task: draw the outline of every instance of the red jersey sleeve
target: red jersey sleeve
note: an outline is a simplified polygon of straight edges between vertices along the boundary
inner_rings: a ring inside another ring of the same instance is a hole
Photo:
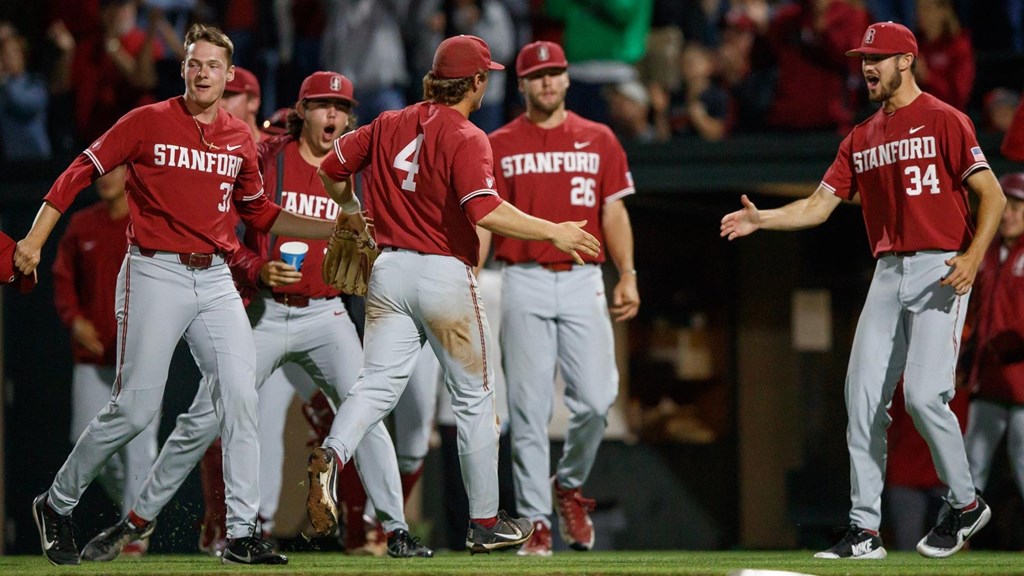
[[[961,113],[944,114],[942,118],[944,136],[942,140],[948,148],[946,157],[950,163],[950,174],[955,177],[959,177],[960,181],[964,181],[969,175],[978,170],[989,168],[987,160],[977,140],[973,124],[967,116]]]
[[[281,207],[270,201],[264,192],[263,180],[258,165],[255,146],[251,139],[244,145],[244,160],[233,191],[233,201],[239,215],[248,226],[263,232],[269,231],[281,211]]]
[[[139,131],[144,129],[143,113],[138,109],[125,115],[77,157],[72,163],[57,179],[44,199],[55,206],[62,213],[66,211],[81,190],[87,186],[97,177],[107,173],[114,168],[131,160],[139,151],[139,147],[142,141],[138,136]]]
[[[493,171],[493,156],[490,142],[485,134],[480,130],[465,133],[466,137],[453,157],[452,172],[452,179],[455,191],[461,205],[465,208],[466,202],[477,197],[487,195],[497,196]]]
[[[345,134],[335,140],[333,147],[333,154],[328,154],[321,163],[320,170],[333,180],[339,182],[363,169],[368,163],[373,123]]]
[[[606,136],[607,141],[601,154],[602,159],[606,164],[602,179],[601,192],[603,203],[607,204],[624,197],[636,193],[626,154],[618,140],[611,131],[607,129]]]
[[[853,168],[851,164],[852,152],[852,140],[856,129],[846,136],[840,145],[836,157],[822,179],[821,185],[832,192],[838,197],[845,200],[850,200],[856,195],[857,191]]]

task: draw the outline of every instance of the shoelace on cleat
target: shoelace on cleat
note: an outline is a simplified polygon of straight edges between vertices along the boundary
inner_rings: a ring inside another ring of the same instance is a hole
[[[59,544],[58,549],[72,549],[77,550],[77,545],[74,537],[75,527],[73,519],[71,515],[63,516],[58,514],[54,514],[53,523],[53,535]]]
[[[962,521],[963,511],[958,509],[953,508],[951,504],[947,500],[948,512],[943,517],[935,529],[936,533],[945,536],[955,536],[961,527]]]

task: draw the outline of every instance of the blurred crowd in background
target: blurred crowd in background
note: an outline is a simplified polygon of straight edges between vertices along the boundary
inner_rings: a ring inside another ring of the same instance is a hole
[[[539,38],[564,44],[570,64],[569,109],[612,126],[624,142],[657,142],[686,137],[717,141],[737,132],[822,130],[843,133],[872,110],[863,91],[859,60],[843,54],[857,44],[870,21],[891,20],[906,24],[917,33],[921,53],[915,71],[922,88],[971,115],[980,130],[1004,131],[1017,107],[1024,78],[1024,0],[179,0],[40,0],[0,3],[0,136],[3,161],[34,160],[80,151],[131,108],[181,93],[182,35],[192,21],[212,23],[227,31],[235,46],[234,63],[256,73],[262,88],[260,119],[270,118],[280,108],[291,106],[301,80],[318,69],[340,71],[354,82],[360,122],[421,99],[421,78],[430,67],[433,50],[443,38],[462,33],[480,36],[490,44],[493,59],[510,66],[520,46]],[[515,78],[496,72],[482,109],[470,118],[487,132],[522,111]]]

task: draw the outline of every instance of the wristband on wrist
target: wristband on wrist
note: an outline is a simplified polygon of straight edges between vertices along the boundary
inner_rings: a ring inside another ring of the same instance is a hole
[[[340,205],[341,210],[347,214],[355,214],[360,212],[361,206],[359,200],[354,195],[350,201]]]

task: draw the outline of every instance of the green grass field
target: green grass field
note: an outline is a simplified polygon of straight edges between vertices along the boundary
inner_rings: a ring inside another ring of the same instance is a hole
[[[558,553],[551,558],[520,558],[508,553],[472,556],[467,553],[440,554],[432,559],[404,560],[348,557],[337,553],[298,553],[290,555],[290,565],[278,567],[256,567],[226,566],[207,556],[193,555],[154,555],[139,559],[119,559],[113,562],[84,564],[78,567],[53,567],[41,556],[0,556],[0,574],[23,575],[63,574],[90,575],[197,575],[242,573],[283,575],[370,574],[436,575],[446,574],[511,576],[524,575],[589,575],[670,574],[724,576],[741,569],[785,571],[819,575],[911,575],[932,576],[1003,575],[1024,574],[1024,554],[1009,552],[966,552],[944,560],[928,560],[914,553],[891,553],[888,559],[880,561],[829,561],[812,559],[809,551],[787,552],[626,552]]]

